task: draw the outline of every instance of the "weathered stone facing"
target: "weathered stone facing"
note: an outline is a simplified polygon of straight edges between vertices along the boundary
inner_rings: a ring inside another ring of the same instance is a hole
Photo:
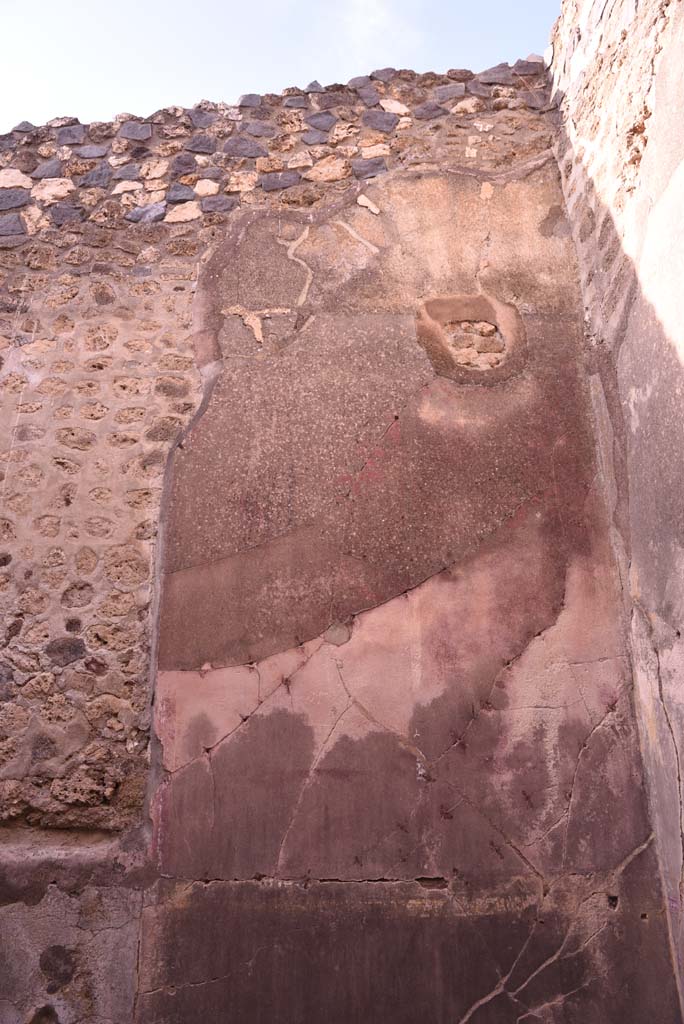
[[[48,226],[22,250],[6,251],[2,389],[7,441],[3,457],[3,599],[6,618],[3,660],[11,674],[11,695],[3,705],[0,780],[3,820],[37,824],[121,827],[138,819],[145,784],[148,723],[149,610],[161,483],[169,447],[198,405],[199,383],[189,335],[194,262],[164,243],[163,267],[157,238],[145,227],[123,229],[116,235],[93,224],[64,218],[61,237]],[[168,424],[164,437],[159,436],[159,424]]]

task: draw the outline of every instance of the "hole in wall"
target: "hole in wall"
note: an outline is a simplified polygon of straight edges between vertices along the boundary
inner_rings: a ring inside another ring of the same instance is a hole
[[[454,358],[459,365],[478,371],[485,371],[500,365],[505,357],[506,347],[504,338],[496,325],[488,321],[447,321],[444,327],[448,341],[454,352]]]
[[[30,1019],[29,1024],[60,1024],[58,1015],[54,1007],[48,1004],[42,1007],[38,1008]]]
[[[436,297],[425,300],[417,309],[416,332],[418,341],[425,350],[436,371],[441,375],[466,383],[494,384],[521,370],[526,358],[526,335],[522,319],[517,309],[511,304],[502,302],[490,295],[480,293],[473,295],[455,295]]]

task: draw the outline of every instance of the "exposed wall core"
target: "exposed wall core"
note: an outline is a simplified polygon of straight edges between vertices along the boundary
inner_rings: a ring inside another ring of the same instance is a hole
[[[516,306],[503,304],[490,295],[476,294],[438,297],[429,299],[420,305],[417,320],[417,338],[426,350],[433,366],[438,373],[464,383],[496,383],[522,369],[526,356],[526,339],[524,326]],[[486,376],[478,380],[481,371],[489,371]],[[476,356],[472,353],[471,346],[475,347]]]
[[[278,1024],[389,1022],[622,1024],[681,1021],[663,855],[642,767],[624,600],[593,427],[584,355],[583,301],[573,240],[551,145],[557,128],[542,64],[534,58],[474,75],[459,69],[442,76],[384,69],[344,85],[241,98],[238,108],[212,103],[89,127],[65,118],[39,129],[25,124],[0,141],[0,252],[4,307],[0,385],[8,400],[1,557],[7,617],[1,672],[0,1015],[1,1024],[190,1024],[203,1019]]]

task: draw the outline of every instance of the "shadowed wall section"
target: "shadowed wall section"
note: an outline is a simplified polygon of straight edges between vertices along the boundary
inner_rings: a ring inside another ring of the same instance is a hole
[[[681,979],[684,962],[684,809],[682,761],[684,738],[681,691],[684,668],[684,565],[683,464],[684,320],[682,316],[684,135],[679,114],[684,78],[681,55],[684,44],[684,9],[680,1],[654,0],[642,4],[565,2],[553,36],[553,81],[563,121],[557,140],[558,159],[580,264],[587,326],[586,361],[600,443],[600,458],[611,510],[611,539],[618,556],[631,637],[637,711],[653,821],[667,897],[668,916]]]

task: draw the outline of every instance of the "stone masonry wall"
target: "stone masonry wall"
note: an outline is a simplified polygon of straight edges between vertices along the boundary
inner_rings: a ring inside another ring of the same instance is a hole
[[[169,110],[92,126],[61,118],[40,129],[24,123],[0,140],[0,379],[3,425],[0,548],[4,626],[0,670],[0,1024],[191,1024],[200,1019],[276,1024],[415,1022],[585,1024],[682,1023],[658,847],[645,788],[620,587],[599,486],[585,369],[580,279],[553,150],[558,125],[542,61],[532,58],[477,74],[456,69],[442,75],[383,69],[348,83]],[[630,512],[622,491],[611,509],[618,526]]]
[[[683,789],[684,716],[680,691],[684,661],[681,633],[684,622],[684,421],[682,417],[684,326],[682,221],[684,217],[684,131],[681,118],[681,98],[684,91],[684,4],[679,0],[648,0],[642,3],[566,0],[553,35],[552,80],[563,118],[557,146],[564,191],[580,261],[587,328],[587,361],[602,452],[602,464],[613,506],[614,544],[621,557],[625,601],[631,623],[637,702],[661,867],[667,888],[673,940],[682,969],[682,903],[684,896],[684,812]]]
[[[120,829],[139,817],[148,765],[150,630],[157,531],[164,470],[169,451],[198,408],[202,393],[199,366],[216,358],[191,331],[192,296],[200,259],[237,207],[308,208],[391,169],[461,165],[493,171],[545,151],[550,143],[540,62],[522,62],[475,76],[466,70],[440,75],[384,70],[342,86],[294,88],[282,96],[244,96],[237,107],[207,102],[190,111],[172,107],[145,119],[123,115],[113,123],[84,125],[65,117],[39,128],[24,123],[0,139],[0,216],[2,451],[1,583],[5,631],[0,666],[0,813],[5,823]],[[261,341],[261,329],[252,316],[244,325]]]

